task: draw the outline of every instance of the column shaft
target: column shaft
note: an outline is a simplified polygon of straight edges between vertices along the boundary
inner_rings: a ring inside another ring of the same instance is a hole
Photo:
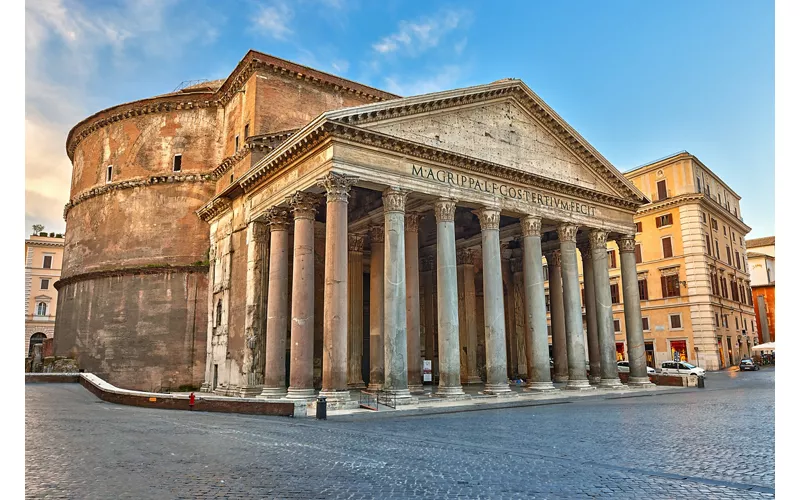
[[[405,228],[405,204],[407,192],[394,188],[387,188],[384,192],[383,198],[385,229],[384,284],[384,355],[385,359],[384,390],[392,392],[397,398],[399,404],[411,402],[408,386],[406,300]]]
[[[411,393],[419,393],[423,392],[422,377],[422,361],[420,343],[421,318],[420,313],[420,271],[418,229],[420,215],[416,213],[410,213],[405,216],[405,264],[406,286],[406,312],[407,334],[408,386]]]
[[[569,378],[566,389],[571,390],[586,390],[595,389],[589,383],[587,375],[581,301],[580,286],[578,275],[576,244],[577,226],[570,224],[560,224],[558,231],[560,245],[562,272],[562,282],[565,312],[566,339],[569,371]]]
[[[580,247],[583,265],[583,272],[584,282],[588,349],[589,353],[590,369],[589,379],[591,384],[597,384],[600,380],[600,355],[597,331],[597,317],[595,299],[595,292],[593,268],[593,261],[590,248],[588,243]]]
[[[247,268],[245,330],[246,347],[242,366],[242,370],[245,380],[239,391],[240,397],[251,397],[260,394],[263,384],[265,343],[264,320],[266,298],[263,290],[267,265],[265,258],[267,253],[268,225],[261,221],[251,221],[247,228]]]
[[[553,352],[553,364],[554,372],[553,381],[558,382],[567,382],[569,378],[568,373],[568,366],[565,317],[560,256],[560,251],[554,251],[546,255],[548,263],[549,287],[551,310],[551,328]]]
[[[635,258],[635,240],[633,236],[625,236],[617,239],[620,254],[626,335],[628,347],[628,357],[630,369],[628,381],[628,387],[652,387],[647,371],[647,365],[642,326],[641,309]]]
[[[435,204],[435,209],[437,224],[437,261],[436,265],[437,275],[438,323],[439,384],[436,395],[447,397],[464,395],[460,380],[460,364],[459,331],[456,257],[454,223],[454,218],[456,206],[454,200],[439,199]]]
[[[593,268],[595,291],[595,302],[597,318],[598,341],[599,345],[601,370],[599,386],[605,388],[617,388],[621,386],[616,361],[616,350],[609,276],[608,271],[608,255],[606,246],[607,232],[599,230],[592,230],[589,235],[593,262]]]
[[[383,338],[384,316],[383,310],[384,306],[384,229],[382,225],[371,227],[370,286],[370,379],[368,389],[373,392],[382,389],[384,381],[384,353]]]
[[[457,251],[458,272],[459,314],[461,377],[461,384],[474,384],[482,382],[477,369],[477,308],[475,278],[474,253],[469,249]]]
[[[365,388],[362,372],[363,344],[363,235],[351,234],[348,239],[348,325],[348,387],[355,389]]]
[[[347,385],[347,358],[348,298],[347,294],[348,272],[348,243],[347,238],[348,222],[347,213],[349,189],[357,181],[353,178],[332,172],[318,181],[327,191],[326,219],[325,266],[323,338],[323,365],[322,388],[320,395],[328,398],[334,403],[342,403],[349,400],[349,393]]]
[[[485,388],[485,392],[489,394],[511,394],[507,376],[507,366],[505,324],[499,233],[500,212],[496,209],[485,208],[476,212],[480,220],[482,237],[485,331],[487,380]]]
[[[319,200],[316,196],[307,193],[299,192],[291,197],[290,202],[294,216],[294,241],[293,264],[290,348],[290,377],[287,398],[296,399],[305,399],[314,397],[313,374],[314,334],[314,272],[315,264],[314,245],[315,207]]]
[[[523,270],[525,290],[526,340],[526,351],[528,367],[528,382],[526,390],[537,391],[551,391],[555,390],[551,380],[549,361],[546,306],[542,265],[541,238],[541,220],[537,217],[528,216],[522,220],[523,242]]]
[[[288,211],[284,208],[277,207],[272,209],[268,215],[268,219],[270,226],[270,256],[267,323],[266,356],[264,387],[261,393],[261,397],[283,397],[286,393],[286,375],[285,371],[286,341],[288,322],[288,302],[287,298],[288,288]]]

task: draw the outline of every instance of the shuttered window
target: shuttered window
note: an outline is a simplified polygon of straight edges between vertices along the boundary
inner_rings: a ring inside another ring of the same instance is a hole
[[[613,320],[614,328],[614,333],[621,332],[621,323],[619,319],[615,319]]]
[[[640,300],[647,300],[649,299],[648,292],[647,280],[645,279],[639,279],[638,282],[639,296]]]
[[[708,255],[712,255],[712,250],[711,246],[710,237],[707,233],[705,236],[706,246],[706,251]]]
[[[735,252],[736,265],[737,269],[741,269],[740,255],[738,251]]]
[[[619,285],[616,283],[610,285],[611,293],[612,304],[616,304],[620,303],[619,296]]]
[[[642,320],[642,327],[643,331],[648,331],[650,330],[649,319],[648,317],[643,317]]]
[[[670,314],[670,328],[673,329],[678,329],[682,328],[681,314]]]
[[[616,253],[613,249],[608,251],[609,265],[609,269],[613,269],[617,267],[616,262]]]
[[[643,260],[642,255],[641,244],[636,244],[635,247],[635,261],[637,264],[642,263]]]
[[[658,201],[659,200],[663,200],[667,198],[667,189],[666,180],[662,180],[657,182]]]
[[[727,261],[728,265],[732,265],[730,247],[726,245],[726,247]]]
[[[670,276],[662,276],[661,279],[662,291],[662,295],[664,298],[671,297],[676,297],[680,296],[680,290],[679,275],[672,275]]]
[[[641,233],[642,231],[642,222],[640,221],[638,222],[636,222],[636,231],[637,233]]]
[[[672,248],[671,237],[666,237],[662,239],[663,258],[669,258],[673,256]]]
[[[718,230],[718,227],[716,219],[712,218],[711,219],[711,223],[712,229],[717,230]]]
[[[671,225],[673,222],[672,214],[668,213],[660,216],[655,217],[656,223],[656,227],[660,228],[661,227]]]

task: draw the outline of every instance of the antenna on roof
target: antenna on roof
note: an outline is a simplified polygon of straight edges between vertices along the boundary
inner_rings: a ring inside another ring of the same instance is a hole
[[[186,88],[211,81],[208,79],[198,79],[196,80],[185,80],[179,83],[171,92],[177,92]]]

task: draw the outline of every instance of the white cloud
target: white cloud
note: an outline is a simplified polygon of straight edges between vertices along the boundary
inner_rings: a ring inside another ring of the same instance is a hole
[[[266,34],[278,40],[284,40],[294,32],[288,26],[293,16],[293,11],[286,3],[279,1],[268,5],[264,5],[260,7],[253,20],[255,30],[259,33]]]
[[[346,73],[349,68],[349,63],[345,60],[334,60],[331,62],[331,66],[335,72],[342,74]]]
[[[441,68],[441,71],[436,74],[424,76],[420,78],[412,79],[403,79],[396,76],[384,77],[386,91],[399,95],[407,97],[435,92],[450,89],[458,82],[462,72],[458,66],[448,65]]]
[[[381,39],[372,45],[373,49],[380,54],[387,54],[401,51],[410,55],[416,55],[437,46],[441,39],[464,23],[468,16],[462,11],[446,10],[432,18],[424,18],[413,22],[405,21],[400,21],[398,31]]]

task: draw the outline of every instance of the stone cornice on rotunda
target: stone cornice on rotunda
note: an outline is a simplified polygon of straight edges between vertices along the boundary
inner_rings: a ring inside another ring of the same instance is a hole
[[[152,113],[167,112],[174,110],[225,106],[252,74],[258,71],[268,71],[339,91],[356,95],[371,100],[380,101],[399,98],[399,96],[324,72],[250,49],[231,74],[215,89],[217,82],[210,82],[204,86],[195,85],[179,91],[120,104],[97,112],[81,121],[72,128],[68,134],[66,142],[66,150],[71,162],[76,147],[82,140],[95,131],[112,123],[129,118]]]

